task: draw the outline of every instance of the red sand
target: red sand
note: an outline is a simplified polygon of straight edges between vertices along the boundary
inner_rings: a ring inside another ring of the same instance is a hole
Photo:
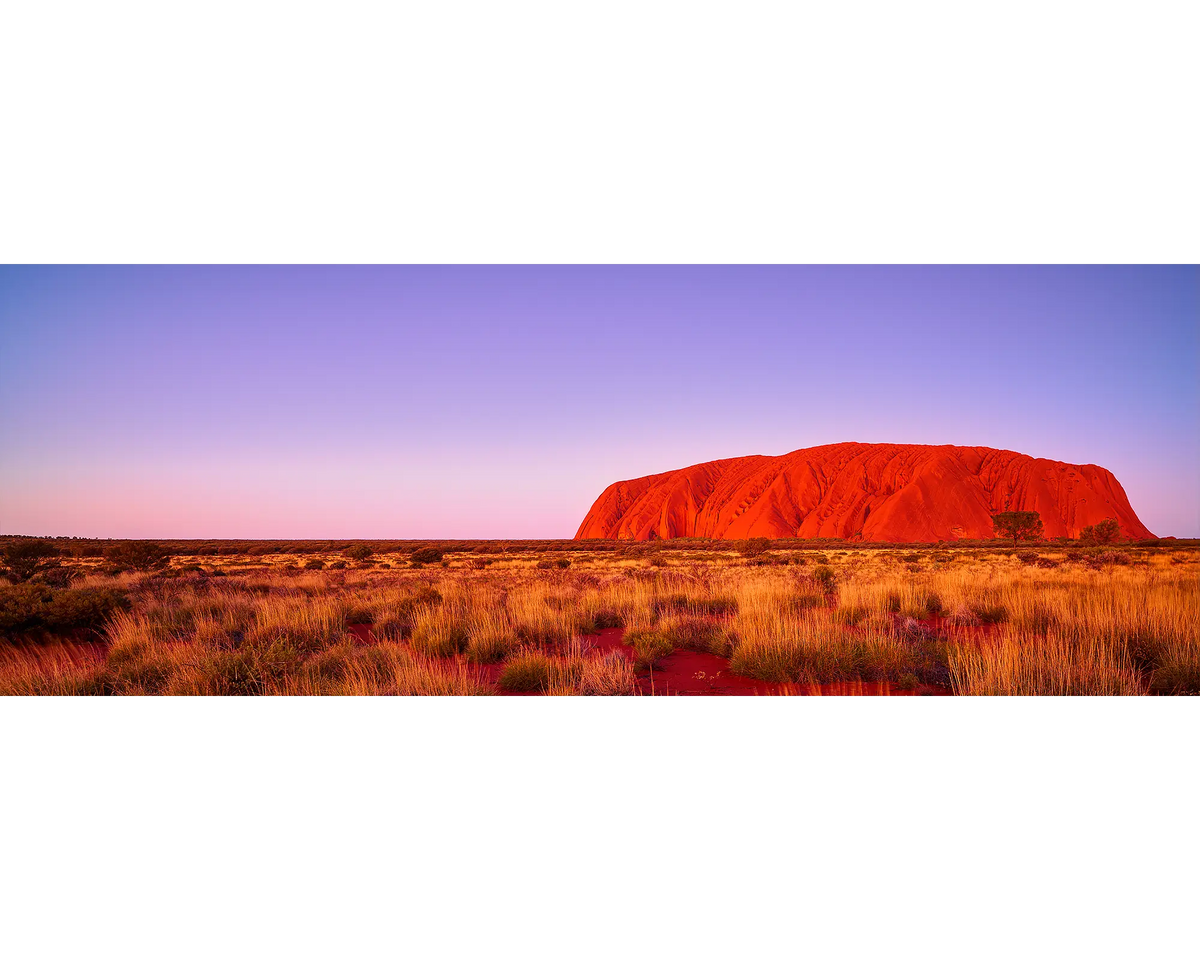
[[[792,695],[839,695],[848,696],[949,694],[948,690],[924,686],[911,690],[901,690],[886,682],[856,682],[821,684],[772,683],[740,676],[730,672],[727,659],[710,653],[685,650],[677,650],[665,658],[652,670],[639,675],[639,689],[644,695],[715,696]],[[606,629],[584,639],[598,655],[616,649],[632,659],[634,655],[632,648],[623,642],[624,629]]]
[[[730,671],[730,662],[722,656],[690,650],[677,650],[652,670],[638,674],[637,686],[640,696],[672,700],[769,700],[773,698],[792,697],[806,700],[946,700],[951,692],[940,686],[921,685],[912,690],[902,690],[890,683],[869,683],[859,679],[852,682],[812,684],[772,683],[735,676]],[[615,650],[630,660],[634,659],[634,648],[625,645],[623,628],[614,628],[583,636],[583,643],[589,655],[600,656]],[[541,692],[530,690],[500,690],[498,683],[504,664],[469,664],[469,668],[484,682],[493,686],[505,700],[540,700]],[[376,643],[369,624],[350,624],[347,628],[357,644]]]
[[[752,456],[715,461],[610,485],[595,502],[576,534],[576,539],[661,539],[687,536],[723,539],[770,538],[829,538],[900,543],[993,538],[992,514],[1007,510],[1032,510],[1041,513],[1045,537],[1078,536],[1083,527],[1111,517],[1118,520],[1122,535],[1140,540],[1154,536],[1136,516],[1121,485],[1109,470],[1093,465],[1074,465],[983,447],[843,443],[798,450],[778,457]]]

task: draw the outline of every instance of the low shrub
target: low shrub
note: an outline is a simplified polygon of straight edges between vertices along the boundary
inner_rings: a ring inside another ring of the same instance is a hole
[[[823,564],[814,568],[811,575],[825,592],[830,592],[833,588],[836,582],[836,573],[828,566]]]
[[[673,642],[664,632],[657,630],[630,630],[625,637],[625,641],[633,647],[636,655],[636,665],[639,670],[649,668],[656,664],[667,656],[674,652],[675,647]]]
[[[13,634],[37,631],[63,631],[75,629],[98,629],[118,611],[130,609],[130,602],[125,592],[117,589],[95,588],[57,590],[41,584],[24,584],[10,587],[0,587],[0,633]]]
[[[653,598],[651,609],[654,614],[684,613],[696,615],[721,616],[735,613],[739,607],[736,597],[722,596],[698,597],[681,594],[671,594]]]
[[[1116,519],[1110,518],[1093,525],[1085,526],[1080,534],[1080,544],[1092,546],[1101,546],[1115,543],[1120,537],[1119,523]]]
[[[533,692],[545,689],[549,685],[550,671],[550,660],[545,654],[534,652],[524,652],[506,662],[498,678],[497,682],[501,689],[513,692]]]
[[[54,545],[42,540],[21,538],[7,542],[0,551],[0,572],[16,583],[26,582],[38,574],[47,572],[58,567],[60,551]]]
[[[83,576],[78,570],[73,570],[68,566],[55,566],[47,570],[43,570],[34,575],[34,581],[46,584],[47,587],[57,587],[62,590],[69,586]]]
[[[995,604],[984,604],[971,607],[971,611],[980,623],[987,625],[994,625],[1006,622],[1008,618],[1008,611],[1004,606]]]
[[[764,553],[770,548],[771,542],[769,538],[763,537],[757,537],[746,540],[741,546],[740,549],[741,554],[746,557],[753,557],[758,556]]]
[[[56,591],[44,615],[46,626],[50,629],[98,629],[118,611],[128,611],[132,606],[124,591],[108,588],[84,588]]]
[[[620,628],[624,626],[624,618],[620,612],[609,609],[604,609],[594,614],[591,625],[593,630],[597,630]]]
[[[851,626],[856,626],[864,620],[868,614],[868,609],[858,606],[849,606],[847,607],[839,607],[833,611],[832,616],[833,622],[844,625]]]
[[[125,541],[107,550],[106,557],[117,569],[146,571],[161,569],[169,564],[172,555],[164,546],[152,541]]]

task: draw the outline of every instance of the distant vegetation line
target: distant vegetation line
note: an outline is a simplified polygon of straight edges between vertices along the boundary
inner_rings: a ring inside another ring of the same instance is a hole
[[[63,555],[81,558],[100,557],[118,545],[132,543],[153,543],[176,555],[199,556],[235,555],[251,556],[342,553],[364,545],[374,554],[409,554],[431,547],[450,553],[561,552],[609,552],[640,555],[659,552],[709,550],[715,552],[744,553],[757,550],[819,550],[831,548],[868,551],[909,550],[914,551],[953,548],[994,549],[998,546],[1014,546],[1010,538],[907,543],[859,542],[832,538],[727,540],[699,538],[677,538],[649,541],[618,540],[520,539],[489,540],[481,539],[310,539],[306,540],[129,538],[96,538],[4,535],[0,543],[35,540],[53,544]],[[1181,548],[1200,546],[1200,539],[1159,538],[1118,541],[1127,546]],[[1022,540],[1022,548],[1087,546],[1087,542],[1069,538]]]

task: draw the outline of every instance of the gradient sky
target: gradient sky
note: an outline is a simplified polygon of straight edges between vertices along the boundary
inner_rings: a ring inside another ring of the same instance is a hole
[[[806,446],[847,440],[984,445],[1112,469],[1142,520],[1158,535],[1200,537],[1200,405],[1198,401],[1198,273],[1197,267],[0,267],[0,533],[118,537],[335,538],[571,538],[594,499],[608,483],[727,456],[782,453]]]

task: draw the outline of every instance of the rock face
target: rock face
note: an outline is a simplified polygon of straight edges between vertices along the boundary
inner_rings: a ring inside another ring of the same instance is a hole
[[[751,456],[714,461],[643,478],[614,483],[601,494],[581,524],[575,539],[620,539],[643,540],[688,536],[725,539],[770,538],[830,538],[901,543],[993,538],[992,514],[1006,510],[1035,510],[1041,515],[1046,537],[1077,536],[1084,527],[1114,516],[1123,536],[1138,539],[1153,537],[1135,514],[1121,485],[1110,471],[1096,465],[1075,465],[984,447],[849,443],[801,449],[781,456]]]

